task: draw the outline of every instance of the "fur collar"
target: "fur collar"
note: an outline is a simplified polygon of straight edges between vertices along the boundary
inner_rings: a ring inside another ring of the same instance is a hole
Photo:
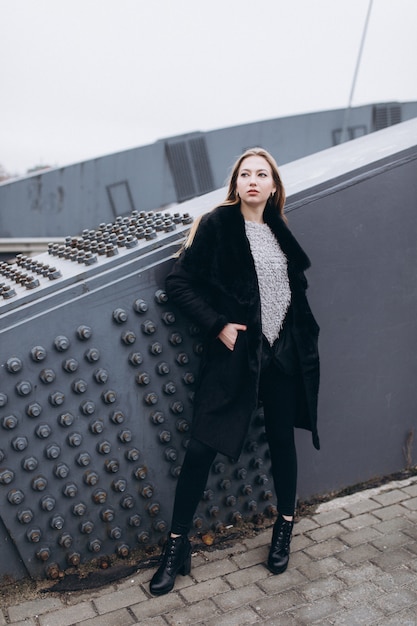
[[[223,292],[232,295],[241,303],[253,303],[259,301],[259,294],[256,273],[253,258],[251,254],[249,242],[246,236],[244,219],[240,210],[240,205],[221,205],[204,216],[201,225],[201,234],[198,245],[189,247],[188,260],[204,281],[208,279],[211,284]],[[264,219],[275,235],[288,261],[289,275],[301,272],[309,267],[310,263],[308,258],[274,207],[268,203],[264,212]],[[215,249],[213,252],[213,240],[209,241],[203,233],[216,232]]]

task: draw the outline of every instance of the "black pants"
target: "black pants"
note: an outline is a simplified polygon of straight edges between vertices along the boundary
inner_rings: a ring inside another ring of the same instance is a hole
[[[263,367],[261,371],[259,390],[259,398],[263,403],[266,434],[270,452],[272,473],[277,500],[277,509],[281,514],[290,516],[294,514],[296,494],[297,474],[297,460],[294,436],[294,425],[299,379],[297,375],[288,375],[282,372],[273,361],[271,348],[264,339],[263,358]],[[210,468],[217,454],[215,450],[192,438],[187,448],[176,490],[171,529],[173,534],[187,534],[190,529],[193,517],[206,485]]]

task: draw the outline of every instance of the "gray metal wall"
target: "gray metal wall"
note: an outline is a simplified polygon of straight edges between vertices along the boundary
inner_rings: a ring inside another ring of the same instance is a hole
[[[112,222],[116,216],[129,214],[133,210],[152,210],[201,195],[224,185],[226,173],[235,159],[245,148],[260,145],[271,151],[279,163],[283,164],[333,146],[339,141],[345,111],[341,109],[275,119],[202,133],[197,133],[164,139],[153,144],[37,174],[12,182],[0,184],[0,238],[45,237],[58,237],[95,227],[101,222]],[[368,105],[351,109],[349,121],[349,137],[356,137],[395,123],[417,117],[417,102]]]
[[[19,258],[15,264],[0,267],[2,279],[0,314],[0,449],[0,514],[5,533],[1,542],[0,575],[41,577],[75,562],[106,554],[123,556],[136,547],[159,541],[169,526],[175,483],[187,440],[192,408],[193,381],[197,371],[201,341],[198,333],[165,298],[163,287],[171,256],[188,227],[187,213],[195,216],[213,207],[225,196],[224,188],[184,204],[181,215],[136,214],[68,240],[67,245],[32,259]],[[309,272],[311,304],[321,326],[322,386],[320,401],[321,452],[314,451],[309,433],[298,432],[300,467],[299,496],[303,499],[398,470],[406,465],[402,449],[408,432],[415,427],[417,398],[414,391],[417,365],[416,350],[417,251],[415,247],[417,119],[284,166],[281,171],[289,194],[288,215],[292,229],[311,256],[313,267]],[[255,416],[242,457],[236,464],[219,455],[194,521],[195,530],[233,523],[256,514],[273,515],[275,511],[261,412]]]

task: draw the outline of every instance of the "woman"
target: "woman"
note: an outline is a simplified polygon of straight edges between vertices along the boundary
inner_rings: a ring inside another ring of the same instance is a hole
[[[319,441],[316,427],[319,372],[317,343],[319,328],[313,317],[305,295],[307,284],[304,273],[311,263],[287,227],[284,213],[285,193],[274,157],[257,147],[242,154],[233,169],[225,202],[196,222],[166,282],[168,295],[205,334],[205,345],[195,392],[192,430],[176,491],[171,529],[160,566],[150,582],[151,594],[160,595],[172,590],[177,573],[185,575],[190,572],[191,550],[188,534],[194,513],[205,487],[212,462],[218,452],[236,460],[240,455],[253,413],[262,402],[278,511],[267,563],[271,573],[278,574],[287,569],[296,497],[297,462],[293,427],[305,428],[312,432],[314,446],[319,450]]]

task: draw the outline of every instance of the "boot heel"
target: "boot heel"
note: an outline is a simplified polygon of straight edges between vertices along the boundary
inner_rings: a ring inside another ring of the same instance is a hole
[[[189,575],[191,570],[191,551],[190,551],[187,557],[184,562],[184,563],[179,571],[180,574],[184,576]]]

